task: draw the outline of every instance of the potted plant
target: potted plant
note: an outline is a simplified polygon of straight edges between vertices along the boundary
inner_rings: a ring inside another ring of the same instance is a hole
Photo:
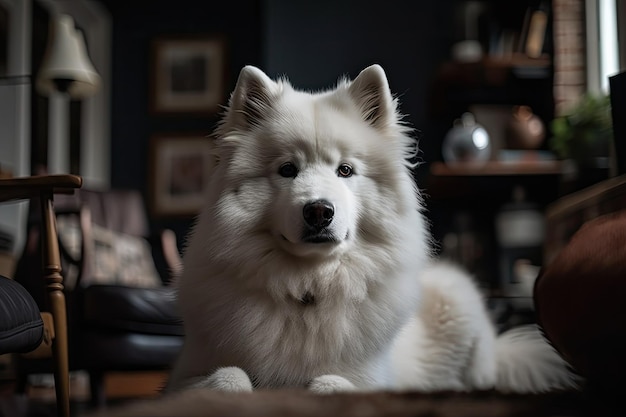
[[[555,118],[551,123],[552,136],[549,141],[550,148],[561,158],[574,160],[579,167],[607,167],[611,141],[613,136],[610,100],[609,95],[596,96],[587,94],[565,115]]]

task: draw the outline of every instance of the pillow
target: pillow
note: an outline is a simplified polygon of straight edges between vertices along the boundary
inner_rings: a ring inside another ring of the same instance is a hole
[[[110,230],[90,222],[87,227],[83,226],[82,232],[77,216],[58,216],[57,223],[57,231],[60,242],[70,257],[76,260],[80,259],[82,238],[85,237],[85,256],[88,261],[83,267],[84,272],[80,282],[82,286],[98,284],[105,285],[117,285],[133,287],[157,287],[162,285],[161,279],[154,263],[149,243],[143,238]]]

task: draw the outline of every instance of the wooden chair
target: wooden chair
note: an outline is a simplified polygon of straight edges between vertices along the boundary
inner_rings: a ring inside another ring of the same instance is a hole
[[[82,186],[82,178],[74,175],[42,175],[44,176],[21,177],[5,179],[0,179],[0,202],[12,201],[23,199],[35,199],[39,200],[42,222],[41,229],[43,261],[42,268],[43,280],[46,286],[48,308],[51,314],[53,323],[49,333],[54,335],[51,345],[54,365],[54,374],[58,416],[70,417],[69,394],[69,369],[66,306],[59,248],[57,237],[55,214],[53,204],[53,197],[55,193],[65,193],[72,192]]]

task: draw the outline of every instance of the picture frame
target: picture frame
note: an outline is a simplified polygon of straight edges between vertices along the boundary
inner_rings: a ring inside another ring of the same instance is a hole
[[[150,205],[151,213],[156,217],[178,216],[191,217],[199,213],[204,201],[204,197],[210,180],[210,173],[213,163],[211,151],[211,139],[204,134],[198,133],[185,133],[181,134],[158,134],[151,137],[150,144],[149,183]]]
[[[201,114],[213,113],[218,109],[224,98],[225,66],[225,47],[222,38],[205,36],[197,37],[164,37],[155,39],[152,44],[151,89],[150,107],[152,112],[158,114],[203,113]]]

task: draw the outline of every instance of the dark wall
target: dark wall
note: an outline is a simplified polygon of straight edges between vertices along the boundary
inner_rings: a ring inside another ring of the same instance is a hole
[[[413,126],[421,131],[422,158],[426,160],[439,159],[439,142],[430,136],[427,113],[429,86],[438,65],[448,57],[453,34],[452,7],[455,2],[451,0],[427,1],[399,0],[384,2],[373,0],[318,0],[314,2],[274,0],[266,0],[265,5],[266,20],[263,29],[265,34],[264,55],[265,70],[272,76],[285,74],[298,87],[316,90],[334,85],[340,75],[346,74],[353,78],[365,67],[374,63],[381,64],[387,74],[392,92],[399,97],[401,111],[408,115],[407,119]]]
[[[146,3],[130,1],[102,0],[111,12],[113,24],[112,157],[112,186],[147,191],[148,149],[151,135],[165,132],[212,131],[217,116],[195,117],[154,116],[150,114],[148,97],[150,81],[150,43],[156,36],[192,33],[217,34],[227,39],[228,57],[227,92],[233,88],[240,68],[247,64],[257,65],[272,76],[286,74],[296,87],[318,90],[334,85],[340,75],[356,76],[361,69],[373,63],[380,63],[387,73],[392,91],[400,98],[402,112],[408,114],[408,121],[422,132],[423,160],[438,159],[439,142],[429,136],[426,107],[430,81],[438,64],[449,55],[451,27],[450,9],[453,1],[421,2],[402,0],[390,2],[345,0],[341,1],[321,0],[310,2],[275,0],[242,0],[227,2],[215,2],[191,0],[158,0]],[[190,219],[153,220],[154,226],[174,228],[180,235],[185,235]]]
[[[142,189],[147,199],[149,142],[152,135],[171,132],[211,132],[215,124],[217,115],[213,114],[194,116],[157,116],[150,113],[149,100],[150,76],[151,71],[150,52],[151,41],[159,36],[194,34],[218,35],[225,39],[227,51],[226,92],[230,91],[235,83],[238,70],[246,64],[260,65],[262,56],[261,18],[259,0],[241,0],[229,2],[217,2],[186,0],[154,0],[148,3],[132,1],[102,0],[112,15],[112,67],[111,186],[118,188]],[[184,236],[191,219],[152,219],[154,227],[172,227],[180,236]]]
[[[110,1],[106,2],[112,14],[113,25],[112,68],[112,186],[121,187],[144,188],[146,181],[146,165],[148,140],[151,134],[167,131],[211,131],[215,120],[215,115],[193,117],[189,116],[156,116],[149,113],[150,64],[150,45],[152,40],[161,35],[181,35],[193,33],[223,36],[227,43],[228,58],[227,85],[231,89],[238,68],[248,63],[259,63],[261,59],[261,18],[257,0],[239,0],[235,2],[213,2],[186,0],[155,0],[149,3]]]

